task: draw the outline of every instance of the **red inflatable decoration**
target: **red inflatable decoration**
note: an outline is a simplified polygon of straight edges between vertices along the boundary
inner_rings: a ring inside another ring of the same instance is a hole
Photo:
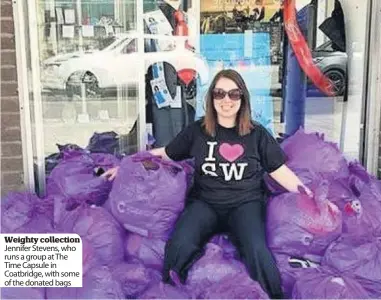
[[[184,83],[188,86],[191,82],[196,76],[197,74],[195,70],[189,69],[183,69],[179,71],[178,70],[178,75],[183,82]]]
[[[300,29],[297,21],[296,14],[295,0],[284,0],[284,22],[285,30],[289,39],[289,41],[300,65],[302,69],[307,76],[314,84],[319,89],[328,96],[334,96],[334,88],[332,83],[329,78],[324,75],[318,67],[314,64],[311,52],[305,39]]]
[[[176,11],[174,14],[175,19],[176,21],[176,25],[174,35],[177,36],[188,36],[188,26],[185,20],[185,17],[182,11]]]

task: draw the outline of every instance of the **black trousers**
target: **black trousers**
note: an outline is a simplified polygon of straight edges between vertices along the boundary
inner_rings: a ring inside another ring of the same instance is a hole
[[[280,275],[273,257],[266,244],[265,227],[265,204],[262,202],[250,202],[242,204],[234,208],[224,208],[212,206],[203,201],[194,200],[190,202],[186,207],[177,222],[172,235],[166,244],[163,274],[163,282],[172,283],[169,274],[171,270],[175,271],[179,276],[182,283],[186,282],[187,274],[192,265],[204,254],[203,250],[205,245],[214,234],[227,231],[231,238],[233,243],[237,248],[241,258],[246,267],[251,278],[259,283],[272,299],[278,299],[283,298]]]

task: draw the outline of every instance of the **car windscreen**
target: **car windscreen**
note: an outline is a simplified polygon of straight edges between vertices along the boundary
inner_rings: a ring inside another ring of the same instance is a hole
[[[110,37],[110,40],[108,41],[106,46],[100,49],[106,51],[113,50],[119,46],[123,43],[125,42],[126,38],[124,38]]]

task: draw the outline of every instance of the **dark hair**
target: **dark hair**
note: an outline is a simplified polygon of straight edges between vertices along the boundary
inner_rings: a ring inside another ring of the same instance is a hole
[[[222,78],[226,78],[231,80],[235,83],[242,93],[241,100],[241,105],[239,110],[237,114],[236,124],[238,127],[238,132],[241,136],[249,134],[254,127],[251,119],[250,96],[249,92],[245,83],[243,79],[240,74],[236,71],[231,69],[225,69],[227,70],[222,70],[216,74],[207,92],[205,101],[206,103],[206,109],[205,116],[203,119],[203,126],[205,127],[206,133],[211,136],[215,136],[217,121],[217,113],[214,107],[213,91],[218,80]]]

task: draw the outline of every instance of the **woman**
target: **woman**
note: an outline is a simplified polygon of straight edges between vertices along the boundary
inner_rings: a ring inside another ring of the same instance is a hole
[[[195,122],[185,129],[166,147],[151,150],[151,154],[177,161],[194,157],[196,166],[193,185],[186,207],[177,222],[172,235],[166,246],[164,263],[163,278],[165,282],[171,282],[170,271],[176,272],[182,282],[185,282],[188,271],[195,261],[202,256],[202,249],[211,237],[219,232],[229,232],[252,279],[258,281],[271,298],[282,298],[280,276],[274,260],[266,244],[265,227],[265,212],[266,192],[262,176],[266,172],[290,192],[298,192],[298,186],[304,186],[298,178],[285,164],[285,156],[277,142],[263,126],[251,120],[250,98],[248,90],[241,76],[234,70],[222,70],[215,77],[206,96],[206,113],[203,119]],[[116,176],[117,168],[104,174],[112,179]]]

